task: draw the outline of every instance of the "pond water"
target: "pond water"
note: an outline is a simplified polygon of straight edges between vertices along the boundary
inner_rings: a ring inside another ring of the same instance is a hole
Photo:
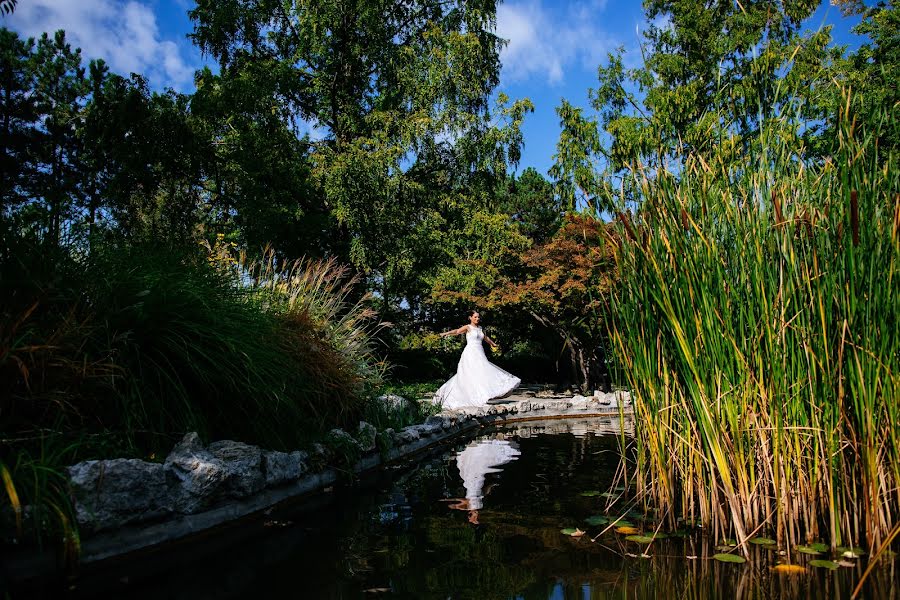
[[[420,599],[587,600],[611,598],[848,598],[866,565],[829,570],[810,567],[804,573],[785,576],[770,568],[785,559],[778,552],[755,546],[748,564],[724,564],[710,559],[717,543],[698,532],[656,541],[648,548],[611,530],[592,541],[607,525],[591,525],[586,519],[594,515],[594,523],[628,510],[604,491],[616,489],[620,439],[596,423],[549,422],[485,431],[476,439],[445,448],[424,461],[391,469],[364,485],[342,486],[315,500],[331,497],[326,505],[313,508],[295,505],[203,539],[149,553],[136,560],[89,568],[63,585],[67,597],[189,598]],[[875,569],[862,597],[895,598],[890,569]],[[577,527],[588,532],[580,538],[563,534],[560,529]],[[58,597],[59,582],[47,585],[46,596]],[[639,514],[625,517],[640,528]],[[795,562],[808,563],[810,557],[796,557]]]

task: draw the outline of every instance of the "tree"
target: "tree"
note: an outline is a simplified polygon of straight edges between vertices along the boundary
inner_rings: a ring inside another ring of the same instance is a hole
[[[31,173],[32,179],[28,184],[30,197],[42,200],[40,221],[48,243],[54,247],[59,244],[64,224],[75,218],[82,194],[79,164],[81,145],[76,134],[83,117],[82,102],[88,90],[80,49],[73,50],[66,41],[64,32],[60,30],[51,38],[46,32],[39,38],[33,59],[35,104],[39,117],[36,138],[37,168]]]
[[[455,207],[460,201],[474,205],[486,203],[485,191],[504,179],[506,164],[518,160],[521,119],[532,107],[526,100],[509,104],[501,94],[500,105],[492,114],[488,100],[499,78],[499,52],[502,42],[494,33],[496,7],[493,0],[470,2],[423,0],[374,3],[361,0],[334,0],[314,5],[302,1],[258,0],[251,2],[201,0],[190,14],[195,23],[194,40],[219,61],[222,78],[234,78],[248,72],[267,74],[273,113],[287,123],[310,122],[322,132],[322,139],[311,144],[312,180],[322,195],[324,209],[340,225],[333,236],[346,251],[346,257],[365,272],[388,308],[391,297],[403,298],[399,282],[417,279],[411,269],[420,262],[412,255],[422,239],[434,239],[447,214],[459,214]],[[421,180],[440,155],[454,156],[454,184],[463,177],[469,185],[468,193],[443,196],[422,188]]]
[[[0,138],[0,219],[10,219],[16,209],[29,198],[25,190],[27,167],[32,154],[37,114],[36,97],[31,93],[34,83],[32,66],[30,60],[34,50],[33,40],[23,41],[13,32],[3,27],[0,31],[0,127],[2,131]]]
[[[644,5],[648,25],[642,46],[643,64],[627,70],[621,49],[609,55],[607,65],[598,69],[598,87],[589,91],[592,116],[564,101],[557,110],[563,127],[552,172],[565,198],[578,199],[602,211],[629,199],[628,190],[614,184],[614,176],[637,162],[651,170],[667,162],[676,162],[688,153],[707,153],[715,150],[721,157],[737,156],[758,140],[761,128],[780,124],[776,117],[796,110],[798,95],[778,84],[793,64],[805,65],[818,58],[818,70],[805,69],[804,77],[822,80],[823,49],[830,39],[828,30],[805,36],[799,34],[803,22],[819,4],[818,0],[750,1],[736,3],[729,0],[700,1],[647,0]]]

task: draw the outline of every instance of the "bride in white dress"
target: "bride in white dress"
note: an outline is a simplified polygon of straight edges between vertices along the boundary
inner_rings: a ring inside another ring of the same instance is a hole
[[[465,334],[467,343],[459,361],[457,373],[436,392],[435,398],[444,408],[455,409],[466,407],[486,406],[489,400],[507,395],[521,383],[520,379],[489,362],[484,351],[482,340],[492,347],[497,347],[496,343],[484,334],[479,324],[481,315],[476,311],[472,311],[469,316],[470,323],[455,330],[441,333],[441,337]]]

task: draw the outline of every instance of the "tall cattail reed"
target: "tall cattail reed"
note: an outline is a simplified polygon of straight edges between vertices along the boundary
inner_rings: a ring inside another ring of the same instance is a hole
[[[789,143],[763,129],[758,149],[735,162],[686,156],[677,177],[634,168],[633,188],[645,201],[652,198],[653,211],[641,210],[622,226],[626,233],[617,253],[622,282],[614,298],[611,338],[636,402],[637,482],[641,495],[674,525],[679,518],[704,524],[718,536],[745,539],[767,533],[785,546],[823,539],[834,546],[856,544],[878,547],[900,520],[900,241],[897,234],[900,163],[897,156],[879,154],[874,135],[845,126],[832,158],[814,164],[799,160]],[[639,244],[631,230],[646,228],[651,234]],[[803,236],[781,223],[805,223]]]

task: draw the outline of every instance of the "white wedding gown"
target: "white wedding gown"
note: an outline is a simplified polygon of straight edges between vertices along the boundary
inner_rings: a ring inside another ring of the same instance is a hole
[[[467,343],[459,361],[457,373],[436,392],[435,399],[446,409],[456,409],[464,407],[486,406],[488,400],[506,395],[520,385],[520,379],[489,362],[485,354],[482,342],[484,334],[481,328],[469,325],[466,335]]]
[[[502,471],[498,467],[514,460],[521,456],[518,448],[509,441],[503,440],[481,440],[472,443],[463,450],[459,452],[456,458],[457,466],[465,488],[469,511],[482,509],[483,501],[483,491],[486,473],[494,473]]]

